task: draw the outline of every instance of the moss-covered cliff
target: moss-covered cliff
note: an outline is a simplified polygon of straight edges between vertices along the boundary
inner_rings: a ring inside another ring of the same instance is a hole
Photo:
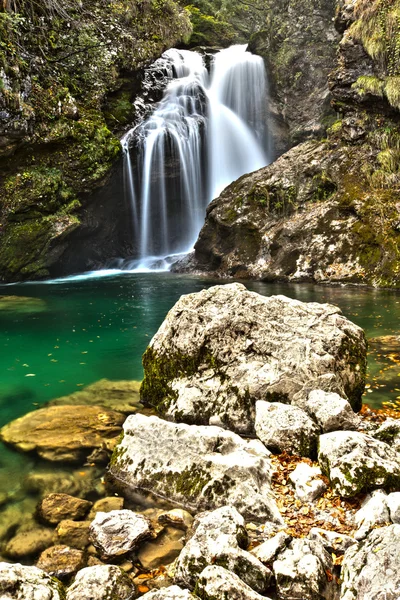
[[[88,194],[105,181],[120,152],[120,144],[116,135],[134,116],[131,102],[138,90],[141,69],[165,50],[190,35],[191,29],[188,13],[172,0],[89,0],[83,4],[73,0],[60,3],[54,0],[37,3],[30,0],[5,0],[0,11],[0,279],[11,280],[43,277],[64,251],[66,238],[79,226],[81,212]]]

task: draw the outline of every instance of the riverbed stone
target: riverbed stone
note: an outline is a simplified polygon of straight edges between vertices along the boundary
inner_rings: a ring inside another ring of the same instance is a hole
[[[121,430],[122,424],[125,418],[123,414],[97,406],[52,406],[31,412],[19,418],[4,426],[0,431],[0,437],[3,442],[23,452],[35,452],[42,458],[50,461],[85,462],[88,456],[95,451],[103,450],[107,453],[113,450]]]
[[[333,531],[320,528],[312,528],[310,531],[308,536],[310,540],[320,542],[329,553],[343,553],[351,546],[358,542],[351,536]]]
[[[79,522],[71,520],[63,520],[57,525],[56,531],[59,543],[70,546],[74,548],[83,549],[90,545],[89,535],[90,522],[84,521]]]
[[[149,417],[138,414],[128,417],[124,424],[124,436],[114,451],[109,468],[109,476],[114,483],[124,489],[123,493],[145,490],[156,496],[160,496],[180,505],[186,509],[200,511],[212,509],[228,504],[233,505],[249,520],[271,520],[283,523],[271,490],[272,468],[268,451],[259,440],[244,440],[236,434],[218,427],[189,425],[172,423],[153,416]]]
[[[184,534],[181,530],[170,527],[166,527],[162,533],[155,540],[142,543],[137,553],[137,556],[142,566],[147,570],[152,570],[172,563],[179,555],[184,545]]]
[[[360,418],[356,415],[347,399],[343,398],[338,393],[326,392],[323,390],[313,390],[306,396],[297,400],[295,404],[304,410],[316,423],[323,433],[339,430],[356,430],[360,422]]]
[[[157,590],[150,591],[142,596],[142,600],[195,600],[198,596],[194,596],[188,589],[183,589],[176,585],[171,586]]]
[[[248,545],[248,538],[245,528],[245,521],[235,508],[230,506],[225,506],[216,510],[198,514],[193,523],[193,534],[184,547],[176,562],[175,579],[177,583],[194,590],[199,574],[209,565],[216,565],[223,566],[237,575],[254,590],[259,593],[265,593],[271,578],[271,571],[250,553],[243,549]]]
[[[355,533],[355,538],[359,540],[363,539],[372,529],[379,526],[388,525],[390,522],[390,516],[387,501],[387,493],[383,490],[374,490],[372,493],[367,495],[362,504],[361,507],[354,516],[354,520],[358,530]]]
[[[292,537],[284,531],[280,531],[275,535],[255,548],[251,550],[251,553],[259,560],[264,564],[270,565],[281,551],[292,541]]]
[[[301,462],[296,467],[293,472],[289,475],[289,479],[295,487],[295,494],[301,501],[312,502],[327,490],[327,486],[321,478],[322,473],[320,467],[311,466],[307,463]]]
[[[327,572],[331,572],[333,567],[332,558],[319,542],[306,539],[295,539],[273,564],[273,569],[276,581],[278,597],[283,600],[330,600],[335,597],[335,589],[337,585],[333,578],[328,577]]]
[[[176,528],[181,529],[185,531],[190,528],[193,522],[193,516],[187,511],[180,509],[171,509],[173,510],[162,512],[158,517],[158,522],[163,525],[169,525]]]
[[[73,575],[86,566],[86,559],[83,551],[69,547],[65,545],[54,545],[45,550],[40,556],[37,562],[37,567],[41,569],[50,575],[62,580],[69,580]]]
[[[44,550],[53,544],[54,532],[50,529],[42,527],[38,527],[25,531],[18,531],[7,543],[3,551],[7,557],[13,560],[24,560],[30,557],[37,556]]]
[[[92,542],[102,555],[109,557],[121,556],[128,553],[140,544],[140,542],[151,536],[151,526],[149,520],[145,517],[130,510],[124,509],[122,510],[116,510],[106,513],[99,512],[91,523],[90,530],[90,538]]]
[[[341,578],[343,582],[341,589],[341,600],[398,600],[400,593],[400,571],[398,567],[400,560],[400,525],[394,524],[389,526],[375,529],[361,543],[351,547],[345,552],[342,567]]]
[[[268,600],[267,596],[258,594],[246,584],[235,574],[220,566],[213,565],[207,567],[200,575],[196,585],[195,592],[202,600]]]
[[[86,599],[95,600],[131,600],[136,597],[136,592],[135,587],[131,579],[126,575],[122,569],[114,565],[94,565],[96,566],[86,567],[78,572],[72,584],[67,591],[66,600],[82,600]]]
[[[316,452],[318,435],[319,431],[315,424],[305,412],[297,407],[276,402],[257,401],[256,406],[255,430],[258,437],[265,445],[269,449],[273,451],[284,452],[284,451],[306,457],[313,456]]]
[[[256,400],[279,401],[287,404],[304,389],[326,389],[323,385],[347,398],[355,411],[360,408],[364,386],[366,363],[366,343],[363,331],[345,318],[337,307],[327,304],[305,303],[282,296],[265,297],[247,290],[242,284],[234,283],[183,296],[169,312],[164,322],[152,340],[143,357],[144,379],[141,389],[141,399],[145,405],[154,407],[169,420],[188,423],[221,425],[239,433],[254,433],[255,404]]]
[[[89,519],[93,520],[98,512],[110,512],[114,510],[120,510],[124,508],[124,498],[119,496],[107,496],[96,501],[93,505],[89,514]]]
[[[102,379],[85,387],[81,390],[65,396],[51,400],[48,404],[49,406],[70,405],[92,405],[101,406],[111,410],[122,412],[126,414],[131,414],[135,412],[140,405],[140,397],[139,393],[141,382],[132,380],[113,381],[106,379]]]
[[[359,432],[338,431],[320,435],[318,459],[322,472],[328,477],[335,492],[344,497],[351,497],[361,492],[366,492],[378,487],[391,486],[400,487],[400,454],[393,450],[389,445],[370,436]]]
[[[92,506],[92,502],[63,493],[53,493],[44,497],[38,505],[37,510],[38,517],[47,523],[54,525],[65,519],[76,520],[84,518]]]
[[[2,600],[63,600],[65,596],[63,585],[53,577],[46,573],[42,570],[34,566],[27,566],[19,564],[11,564],[0,562],[0,596]]]

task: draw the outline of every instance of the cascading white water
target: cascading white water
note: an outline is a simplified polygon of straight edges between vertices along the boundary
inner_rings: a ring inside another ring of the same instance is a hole
[[[207,204],[233,181],[242,175],[265,166],[269,161],[267,154],[266,107],[267,90],[265,70],[262,59],[246,51],[246,46],[233,46],[216,54],[209,78],[202,56],[195,52],[172,49],[163,54],[163,59],[169,63],[172,80],[167,87],[163,99],[155,111],[144,123],[127,134],[122,141],[125,157],[125,174],[126,188],[132,204],[133,229],[139,256],[130,266],[141,269],[166,267],[164,260],[168,256],[187,252],[192,248],[203,223]],[[134,135],[138,147],[137,162],[134,172],[129,151],[130,141]]]

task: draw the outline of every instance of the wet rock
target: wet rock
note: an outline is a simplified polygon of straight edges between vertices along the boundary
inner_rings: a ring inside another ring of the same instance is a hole
[[[86,548],[90,544],[89,535],[90,522],[79,522],[71,520],[63,520],[57,526],[56,530],[58,537],[59,543],[75,548],[82,549]]]
[[[290,543],[292,539],[290,535],[283,531],[281,531],[274,536],[268,540],[262,543],[251,551],[254,556],[264,564],[269,565],[273,562],[276,557],[280,552],[283,549]]]
[[[272,472],[268,450],[257,440],[246,441],[233,433],[217,427],[195,426],[171,423],[153,416],[148,417],[139,414],[128,417],[124,424],[124,436],[113,454],[109,468],[109,475],[114,483],[124,489],[124,493],[144,490],[190,509],[200,511],[228,504],[235,506],[246,518],[258,520],[275,520],[278,524],[282,521],[270,488]]]
[[[110,512],[114,510],[119,510],[123,509],[124,505],[124,498],[117,496],[111,496],[109,497],[102,498],[94,503],[88,518],[92,520],[98,512]]]
[[[334,597],[337,586],[332,577],[330,582],[326,571],[331,572],[333,567],[331,557],[319,542],[302,539],[295,539],[290,545],[278,558],[273,564],[273,569],[276,581],[278,597],[283,600],[319,600],[323,599],[330,600]]]
[[[83,498],[96,492],[98,495],[102,495],[99,487],[100,477],[100,470],[91,468],[84,471],[86,476],[82,476],[82,469],[76,472],[72,472],[68,470],[57,469],[57,471],[46,471],[34,472],[25,477],[23,483],[23,487],[25,491],[31,494],[39,495],[42,497],[54,493],[62,493]],[[103,474],[104,470],[101,470],[101,474]]]
[[[56,524],[65,519],[76,520],[84,518],[89,511],[92,505],[92,502],[78,498],[62,493],[54,493],[46,496],[38,505],[37,512],[40,519],[50,524]]]
[[[336,532],[319,528],[312,528],[310,531],[308,536],[310,540],[320,542],[329,553],[343,553],[351,546],[358,543],[355,539],[348,535],[342,534]]]
[[[121,430],[121,426],[125,417],[120,413],[95,406],[55,406],[37,410],[27,414],[20,418],[13,421],[2,428],[0,434],[2,441],[23,452],[36,452],[40,457],[51,461],[84,462],[92,451],[102,449],[110,452],[114,447]]]
[[[142,598],[144,600],[194,600],[196,597],[189,591],[180,587],[175,585],[169,587],[158,590],[151,591],[143,595]]]
[[[283,404],[279,402],[272,402],[258,401],[256,404],[256,410],[255,427],[256,433],[260,440],[272,451],[284,452],[284,451],[302,456],[313,456],[316,452],[318,433],[318,429],[315,424],[307,415],[304,411],[294,406]]]
[[[158,536],[157,540],[148,542],[141,544],[137,556],[142,566],[147,570],[152,570],[171,563],[178,557],[184,545],[184,535],[182,531],[168,527]]]
[[[320,435],[318,460],[322,471],[329,479],[335,492],[344,497],[351,497],[361,492],[365,492],[379,487],[400,485],[400,455],[387,444],[362,433],[354,432],[339,431]]]
[[[321,475],[321,471],[319,467],[312,467],[306,463],[299,463],[293,472],[289,475],[289,480],[294,484],[296,496],[302,501],[312,502],[322,494],[328,488],[320,477]]]
[[[116,510],[106,513],[97,513],[95,518],[92,522],[90,528],[90,537],[92,542],[102,555],[109,557],[120,556],[126,554],[138,546],[140,542],[149,537],[151,533],[151,527],[149,521],[144,516],[129,510],[124,509],[122,510]]]
[[[257,400],[270,400],[288,403],[304,389],[327,389],[347,396],[354,409],[360,409],[364,383],[366,360],[366,341],[362,330],[343,317],[338,307],[313,303],[307,304],[281,296],[265,297],[247,290],[243,285],[236,283],[212,288],[182,297],[170,311],[144,354],[144,379],[141,389],[142,402],[155,408],[170,420],[190,423],[220,425],[240,433],[254,433],[254,405]]]
[[[190,528],[193,522],[193,518],[191,514],[185,510],[179,509],[172,509],[172,510],[164,512],[158,516],[158,522],[163,525],[171,525],[171,526],[185,531]]]
[[[67,590],[66,600],[81,600],[85,599],[89,600],[131,600],[136,597],[136,592],[135,587],[132,581],[119,567],[112,565],[100,565],[84,568],[78,572],[73,583]]]
[[[86,561],[84,553],[80,550],[71,548],[64,545],[55,545],[45,550],[40,556],[37,562],[37,567],[41,569],[50,575],[58,578],[62,580],[69,580],[73,575],[86,566]]]
[[[0,592],[2,600],[63,600],[65,596],[63,585],[58,581],[42,570],[33,566],[24,566],[20,564],[16,564],[0,563]]]
[[[400,492],[393,492],[387,496],[386,500],[390,515],[390,520],[394,523],[400,524]]]
[[[394,451],[400,452],[400,420],[387,418],[372,435],[377,439],[387,443],[391,446]]]
[[[247,585],[235,574],[220,566],[209,566],[201,573],[196,585],[195,592],[202,600],[259,600],[268,599],[266,596],[258,594]]]
[[[267,589],[271,576],[271,571],[266,567],[251,554],[243,549],[247,546],[248,539],[243,518],[234,507],[225,506],[214,511],[199,514],[195,519],[193,526],[193,535],[186,544],[177,560],[175,575],[176,582],[193,590],[200,573],[209,565],[223,566],[237,575],[256,592],[263,593]]]
[[[341,578],[343,582],[341,589],[341,600],[398,600],[400,588],[400,571],[398,567],[400,556],[400,525],[395,524],[390,526],[373,530],[363,542],[348,549],[344,555]]]
[[[72,405],[92,405],[101,406],[111,410],[122,412],[126,414],[130,414],[136,412],[140,403],[140,398],[139,393],[141,382],[125,380],[119,381],[114,381],[102,379],[72,394],[55,399],[48,403],[49,406]]]
[[[360,422],[360,418],[355,414],[347,400],[339,396],[339,394],[326,392],[322,390],[313,390],[307,397],[296,402],[296,405],[305,411],[316,423],[323,433],[339,430],[352,430],[356,429]]]
[[[387,502],[387,494],[382,490],[374,490],[371,494],[367,495],[363,502],[361,507],[354,516],[355,523],[358,528],[355,534],[355,538],[359,540],[363,539],[372,529],[378,526],[386,525],[390,523],[390,517]]]
[[[29,557],[35,556],[39,554],[44,550],[53,544],[53,540],[54,532],[49,529],[41,527],[36,528],[25,531],[18,531],[7,543],[4,549],[4,554],[11,559],[16,560],[23,560]]]

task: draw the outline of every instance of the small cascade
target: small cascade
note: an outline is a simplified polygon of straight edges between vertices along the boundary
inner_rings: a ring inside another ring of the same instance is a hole
[[[203,223],[207,204],[235,179],[268,164],[267,147],[266,111],[267,83],[262,59],[246,51],[246,46],[234,46],[215,54],[210,77],[200,54],[196,52],[172,49],[163,54],[164,71],[170,79],[161,102],[149,118],[129,132],[123,139],[125,188],[132,207],[132,223],[134,244],[137,258],[125,262],[124,268],[140,270],[166,270],[176,256],[188,252],[193,246]]]

